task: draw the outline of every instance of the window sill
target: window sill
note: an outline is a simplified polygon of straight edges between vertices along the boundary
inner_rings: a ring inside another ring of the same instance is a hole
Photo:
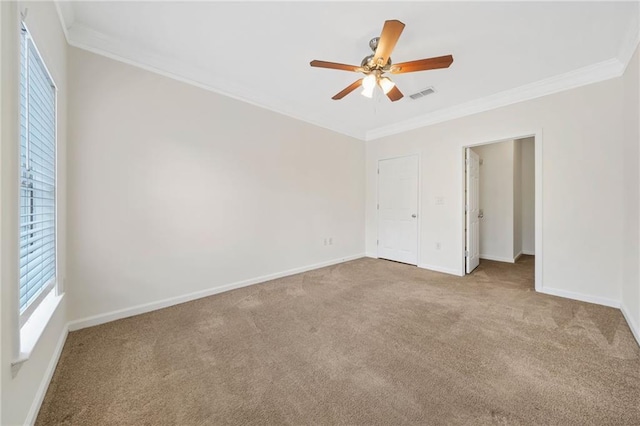
[[[56,295],[56,291],[54,287],[42,301],[20,330],[20,352],[18,357],[12,361],[11,365],[12,375],[14,378],[24,362],[30,358],[33,350],[41,337],[46,327],[64,296],[64,294],[60,295]]]

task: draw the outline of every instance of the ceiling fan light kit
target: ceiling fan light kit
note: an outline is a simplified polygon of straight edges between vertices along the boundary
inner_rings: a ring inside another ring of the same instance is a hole
[[[362,83],[363,91],[361,92],[363,96],[370,98],[372,98],[373,94],[377,81],[375,74],[371,74],[367,75],[362,81]]]
[[[385,95],[389,93],[390,89],[391,91],[395,85],[395,84],[390,78],[386,77],[383,77],[378,80],[378,83]]]
[[[371,99],[376,86],[380,87],[384,94],[393,102],[397,101],[404,96],[391,79],[383,74],[387,73],[396,74],[430,70],[435,69],[448,68],[453,61],[453,56],[449,55],[395,64],[392,64],[390,56],[405,26],[402,22],[395,20],[386,20],[381,35],[370,40],[369,45],[374,54],[366,56],[361,62],[361,66],[357,66],[317,60],[311,61],[310,66],[316,67],[364,73],[365,77],[356,81],[331,98],[335,100],[339,100],[359,87],[363,87],[361,94]]]

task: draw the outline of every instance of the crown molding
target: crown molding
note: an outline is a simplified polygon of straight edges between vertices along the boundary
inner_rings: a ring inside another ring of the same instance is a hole
[[[69,37],[68,28],[74,24],[75,20],[75,13],[72,6],[71,2],[66,1],[64,2],[58,0],[54,0],[54,5],[56,9],[59,20],[67,43],[69,43]]]
[[[276,113],[363,141],[365,140],[363,133],[356,132],[327,123],[328,120],[321,121],[301,115],[281,106],[287,104],[287,100],[268,98],[257,96],[258,91],[218,78],[212,77],[210,72],[196,67],[183,65],[180,61],[152,53],[146,50],[137,48],[131,44],[92,29],[76,21],[71,3],[55,0],[55,4],[59,19],[66,38],[69,45],[139,68],[188,84],[250,104]]]
[[[414,118],[390,125],[367,131],[365,140],[369,141],[446,121],[487,111],[571,89],[621,76],[625,65],[615,58],[572,71],[482,98],[436,111]]]
[[[640,42],[640,5],[638,5],[638,13],[632,16],[632,20],[622,44],[618,52],[618,58],[624,66],[622,73],[624,73],[636,50]]]
[[[69,45],[137,67],[179,81],[302,121],[316,126],[364,141],[369,141],[466,116],[475,114],[618,77],[623,74],[640,42],[640,7],[637,15],[633,16],[626,36],[618,51],[617,57],[509,90],[433,112],[386,126],[367,130],[365,134],[331,124],[326,119],[310,118],[283,106],[288,104],[286,100],[260,96],[257,90],[214,77],[208,71],[185,65],[168,57],[153,54],[125,42],[96,31],[76,22],[72,2],[54,0],[63,31]]]
[[[76,22],[68,31],[69,37],[68,41],[70,45],[121,62],[176,80],[259,107],[335,132],[364,141],[364,135],[326,123],[327,120],[321,121],[304,116],[281,106],[287,104],[287,100],[281,99],[267,98],[260,95],[257,90],[213,76],[209,71],[197,67],[186,65],[181,61],[175,60],[169,57],[158,55],[107,35],[89,28]]]

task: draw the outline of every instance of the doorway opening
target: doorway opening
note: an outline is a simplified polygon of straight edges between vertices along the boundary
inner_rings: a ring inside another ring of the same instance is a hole
[[[542,252],[541,239],[541,136],[537,133],[513,138],[475,144],[464,147],[464,163],[463,220],[464,240],[463,269],[468,275],[484,263],[488,265],[497,262],[517,264],[535,282],[535,289],[539,291],[542,287],[541,280]]]

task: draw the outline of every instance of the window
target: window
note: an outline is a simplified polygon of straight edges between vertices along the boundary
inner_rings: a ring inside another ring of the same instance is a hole
[[[21,40],[20,103],[20,193],[19,264],[20,268],[19,297],[20,324],[23,325],[39,304],[55,285],[56,278],[56,87],[26,27],[23,24]]]

